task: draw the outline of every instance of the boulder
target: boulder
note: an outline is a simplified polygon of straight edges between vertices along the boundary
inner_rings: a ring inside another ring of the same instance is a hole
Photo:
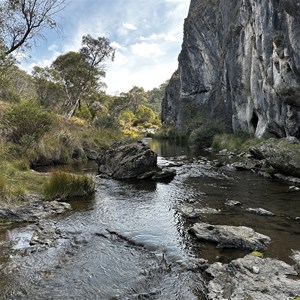
[[[275,169],[276,172],[289,176],[300,177],[300,142],[296,139],[289,139],[287,138],[278,140],[273,138],[263,142],[256,146],[249,149],[250,152],[254,158],[261,159],[265,159],[268,165]]]
[[[300,281],[296,278],[290,278],[290,276],[296,276],[297,273],[293,267],[279,260],[268,258],[261,258],[250,255],[232,261],[228,264],[222,264],[219,262],[213,264],[205,271],[214,278],[208,283],[208,299],[213,300],[229,299],[234,300],[248,299],[255,300],[272,300],[295,299],[300,295]]]
[[[174,170],[159,168],[157,164],[157,154],[150,149],[147,145],[140,141],[136,142],[131,140],[129,141],[116,143],[109,149],[98,157],[97,160],[99,167],[99,172],[101,176],[120,180],[121,179],[144,179],[151,178],[157,180],[174,177],[176,173]]]
[[[217,225],[213,225],[205,223],[196,223],[191,229],[198,239],[216,243],[218,248],[237,248],[253,250],[261,250],[266,249],[267,245],[270,243],[271,239],[267,236],[256,232],[251,228],[243,226],[235,226]]]

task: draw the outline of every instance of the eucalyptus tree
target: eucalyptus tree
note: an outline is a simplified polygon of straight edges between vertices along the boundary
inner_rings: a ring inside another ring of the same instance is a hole
[[[104,37],[94,38],[89,35],[82,37],[82,47],[79,52],[69,52],[60,56],[52,63],[51,67],[56,73],[56,78],[63,88],[66,96],[65,103],[64,102],[66,116],[70,117],[74,115],[76,108],[80,109],[82,102],[92,95],[94,93],[100,91],[104,84],[101,80],[106,74],[104,61],[114,59],[115,49],[110,45],[110,41]]]
[[[2,55],[6,56],[17,50],[21,50],[30,46],[30,42],[34,39],[42,37],[42,30],[46,28],[55,28],[57,25],[55,18],[58,12],[64,8],[66,4],[66,0],[4,0],[0,2],[0,42],[6,47],[2,49]]]

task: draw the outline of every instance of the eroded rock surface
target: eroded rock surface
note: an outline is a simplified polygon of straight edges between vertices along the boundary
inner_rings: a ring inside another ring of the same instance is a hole
[[[236,300],[246,299],[257,300],[272,300],[295,299],[300,295],[300,282],[298,277],[291,278],[291,276],[296,276],[297,273],[293,267],[284,262],[275,259],[267,258],[263,259],[250,255],[248,255],[243,258],[231,261],[229,264],[223,264],[216,262],[205,271],[214,278],[208,284],[208,299],[215,300],[223,300],[227,299]]]
[[[250,151],[254,158],[261,159],[265,159],[268,165],[278,172],[288,176],[300,177],[300,144],[299,140],[295,139],[284,139],[278,140],[274,139],[270,139],[261,143],[257,146],[251,148]]]
[[[241,226],[212,225],[205,223],[195,223],[191,229],[198,239],[216,243],[218,248],[237,248],[253,250],[259,250],[266,249],[271,240],[268,236],[255,232],[252,228]]]
[[[300,137],[300,6],[298,0],[272,0],[268,1],[244,0],[215,0],[211,1],[203,0],[191,0],[189,13],[184,26],[184,39],[179,57],[179,64],[178,69],[173,75],[167,88],[162,107],[162,117],[164,124],[174,126],[188,130],[192,125],[196,126],[203,121],[220,121],[227,126],[228,131],[238,132],[242,131],[259,136],[266,134],[271,134],[277,137],[293,136]]]
[[[176,171],[169,169],[162,169],[157,166],[157,154],[150,149],[147,145],[139,141],[128,141],[114,144],[111,148],[99,156],[97,160],[98,162],[100,175],[106,177],[117,179],[144,179],[151,178],[157,180],[173,177],[176,175]]]
[[[54,215],[63,213],[71,209],[71,205],[67,203],[63,202],[53,201],[48,202],[44,201],[37,201],[32,203],[18,207],[12,208],[0,208],[0,222],[30,222],[34,221]]]

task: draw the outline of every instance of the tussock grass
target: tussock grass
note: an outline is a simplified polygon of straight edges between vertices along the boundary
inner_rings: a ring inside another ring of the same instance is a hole
[[[254,137],[252,137],[247,134],[238,135],[228,134],[218,134],[213,137],[212,145],[211,143],[212,151],[216,153],[223,149],[227,149],[229,151],[236,151],[238,152],[247,151],[249,148],[258,144],[262,141],[262,139]]]
[[[43,192],[46,199],[53,199],[57,198],[64,199],[74,197],[78,197],[90,195],[95,192],[95,184],[93,180],[90,176],[84,175],[78,175],[60,171],[56,172],[53,172],[50,177],[48,181],[44,184],[44,188]]]
[[[19,157],[16,159],[16,154],[11,151],[11,145],[8,143],[4,143],[0,141],[0,205],[24,203],[29,199],[29,194],[41,194],[43,185],[46,178],[46,174],[42,174],[35,172],[29,168],[29,160],[25,157]]]

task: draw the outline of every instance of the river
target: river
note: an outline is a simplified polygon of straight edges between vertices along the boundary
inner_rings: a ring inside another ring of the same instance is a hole
[[[25,224],[21,226],[0,226],[0,282],[1,290],[0,299],[188,299],[205,299],[205,281],[200,270],[203,257],[211,263],[217,261],[226,262],[250,252],[216,249],[214,245],[198,241],[188,231],[193,223],[177,212],[176,207],[182,203],[192,203],[200,207],[208,207],[220,210],[219,214],[209,214],[201,216],[201,221],[227,225],[243,225],[251,227],[256,231],[271,236],[272,242],[264,255],[291,263],[292,249],[300,251],[300,192],[290,190],[291,184],[282,181],[266,179],[246,171],[238,172],[230,168],[213,169],[202,159],[192,159],[192,154],[186,147],[153,141],[151,147],[159,154],[159,163],[163,165],[179,161],[176,157],[187,155],[184,165],[176,165],[177,175],[172,181],[165,182],[143,181],[117,181],[96,177],[96,193],[94,197],[86,199],[75,199],[70,201],[73,211],[48,220],[59,234],[54,244],[43,247],[30,246],[29,242],[37,224]],[[275,216],[262,216],[248,212],[246,208],[263,208],[272,212]],[[81,168],[84,172],[95,173],[95,165],[88,164]],[[226,205],[226,200],[235,200],[241,202],[240,206],[233,207]]]

